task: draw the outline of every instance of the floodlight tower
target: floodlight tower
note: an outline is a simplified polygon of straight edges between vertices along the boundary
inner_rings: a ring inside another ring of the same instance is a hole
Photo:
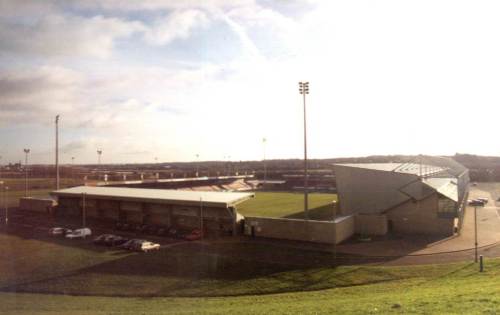
[[[100,175],[99,175],[101,160],[102,150],[100,149],[97,150],[98,158],[98,162],[97,177],[99,181],[100,179]]]
[[[199,154],[196,154],[196,177],[199,177]]]
[[[71,176],[73,182],[74,180],[74,161],[75,157],[71,157]]]
[[[304,114],[303,115],[304,121],[303,126],[304,124],[304,209],[305,217],[307,220],[309,219],[308,214],[308,173],[307,150],[307,141],[306,108],[306,94],[309,94],[309,82],[299,82],[299,92],[303,97],[303,110]]]
[[[30,153],[30,149],[25,148],[24,150],[25,156],[25,197],[28,197],[28,154]]]
[[[267,178],[267,172],[266,155],[266,145],[267,139],[265,137],[262,139],[263,147],[263,153],[264,171],[264,185],[265,185]]]
[[[98,157],[98,168],[100,168],[101,160],[102,150],[98,149],[97,151]]]
[[[58,127],[59,119],[60,115],[56,115],[55,120],[55,157],[56,177],[56,190],[59,190],[60,186],[60,182],[59,165],[59,161],[58,142]]]

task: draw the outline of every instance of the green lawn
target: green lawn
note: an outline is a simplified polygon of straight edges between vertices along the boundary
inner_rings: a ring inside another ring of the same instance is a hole
[[[18,207],[19,205],[19,199],[25,196],[25,192],[24,190],[12,191],[9,190],[7,194],[7,203],[9,207]],[[49,193],[54,190],[42,189],[38,189],[34,190],[30,190],[29,192],[29,196],[32,197],[47,198],[49,197]],[[3,193],[0,197],[1,202],[0,203],[0,204],[3,210],[4,199],[3,201],[4,196]]]
[[[392,267],[369,265],[333,267],[331,254],[258,243],[221,243],[209,245],[190,243],[153,253],[139,254],[97,247],[84,240],[73,241],[54,239],[32,229],[20,230],[6,234],[3,227],[0,234],[0,313],[7,314],[142,314],[146,313],[165,314],[301,314],[305,313],[324,314],[375,314],[400,313],[495,314],[500,306],[500,260],[486,260],[486,272],[479,274],[477,265],[469,262],[438,265]]]
[[[291,218],[304,218],[304,195],[301,193],[279,192],[256,192],[254,198],[244,202],[237,207],[239,213],[245,216],[280,217]],[[322,220],[331,220],[333,215],[332,201],[337,199],[336,194],[311,193],[309,196],[309,215],[311,219]]]

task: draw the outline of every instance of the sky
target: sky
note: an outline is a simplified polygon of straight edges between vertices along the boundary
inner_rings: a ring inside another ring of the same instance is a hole
[[[60,162],[69,164],[73,156],[76,163],[97,163],[97,149],[102,150],[102,163],[141,163],[207,160],[253,160],[303,157],[303,99],[299,92],[298,81],[309,81],[310,94],[306,97],[308,158],[324,158],[392,154],[452,155],[458,152],[485,155],[500,155],[500,145],[495,145],[500,115],[500,3],[496,1],[408,1],[220,0],[188,1],[54,0],[38,1],[0,0],[0,164],[24,160],[23,148],[30,148],[30,163],[54,163],[55,116],[59,114]]]

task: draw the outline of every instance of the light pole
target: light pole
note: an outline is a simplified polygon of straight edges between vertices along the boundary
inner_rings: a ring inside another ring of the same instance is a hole
[[[264,179],[263,183],[265,187],[266,184],[267,176],[267,172],[266,155],[266,145],[267,139],[265,137],[262,139],[263,145],[263,153],[264,171]]]
[[[56,139],[55,146],[55,156],[56,176],[56,190],[59,190],[60,186],[59,164],[58,144],[58,127],[59,119],[60,115],[56,115],[55,120],[55,135]]]
[[[304,122],[304,178],[304,211],[306,220],[309,220],[308,213],[308,173],[307,150],[307,141],[306,108],[306,94],[309,94],[309,82],[299,82],[299,92],[303,97],[303,108],[304,116],[303,114]]]
[[[74,185],[74,161],[75,157],[71,157],[71,175],[73,183]]]
[[[6,186],[4,188],[4,199],[5,213],[6,217],[5,218],[5,224],[8,225],[8,193],[9,188],[10,187]]]
[[[98,166],[100,169],[101,160],[102,150],[98,149],[97,151],[98,157]]]
[[[98,167],[97,174],[98,180],[100,179],[100,175],[99,175],[101,160],[102,150],[98,149],[97,151],[98,157]]]
[[[478,261],[478,247],[477,230],[477,206],[474,206],[474,224],[475,242],[475,263],[479,262]]]
[[[196,154],[196,177],[199,177],[199,154]]]
[[[28,154],[30,153],[30,149],[26,149],[25,147],[24,151],[25,155],[25,197],[28,197]]]

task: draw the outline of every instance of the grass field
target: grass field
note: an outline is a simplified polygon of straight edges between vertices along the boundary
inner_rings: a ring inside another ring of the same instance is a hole
[[[304,218],[304,195],[301,193],[279,192],[256,192],[255,198],[246,201],[238,206],[238,212],[245,216],[279,217],[294,218]],[[309,215],[311,219],[320,220],[331,220],[333,215],[332,201],[337,199],[336,194],[312,193],[309,196]]]
[[[235,314],[376,314],[397,313],[496,314],[500,306],[500,260],[487,260],[485,273],[477,273],[477,265],[470,263],[439,265],[393,267],[375,266],[348,266],[332,267],[329,254],[254,243],[228,243],[206,246],[190,244],[165,249],[156,253],[138,254],[95,247],[87,241],[58,240],[34,234],[29,230],[13,234],[0,233],[0,314],[51,314],[55,313],[76,314],[218,314],[222,313]],[[304,263],[290,258],[302,256]]]
[[[9,187],[9,190],[7,194],[7,205],[10,207],[18,207],[20,198],[25,196],[25,178],[4,178],[0,180],[3,181],[5,186]],[[55,189],[55,180],[52,178],[30,178],[28,184],[29,191],[28,196],[35,197],[45,198],[49,197],[49,193]],[[69,178],[61,178],[60,187],[63,188],[81,184],[81,181],[74,180]],[[4,198],[3,187],[0,185],[0,206],[3,208],[4,203],[3,198]]]

